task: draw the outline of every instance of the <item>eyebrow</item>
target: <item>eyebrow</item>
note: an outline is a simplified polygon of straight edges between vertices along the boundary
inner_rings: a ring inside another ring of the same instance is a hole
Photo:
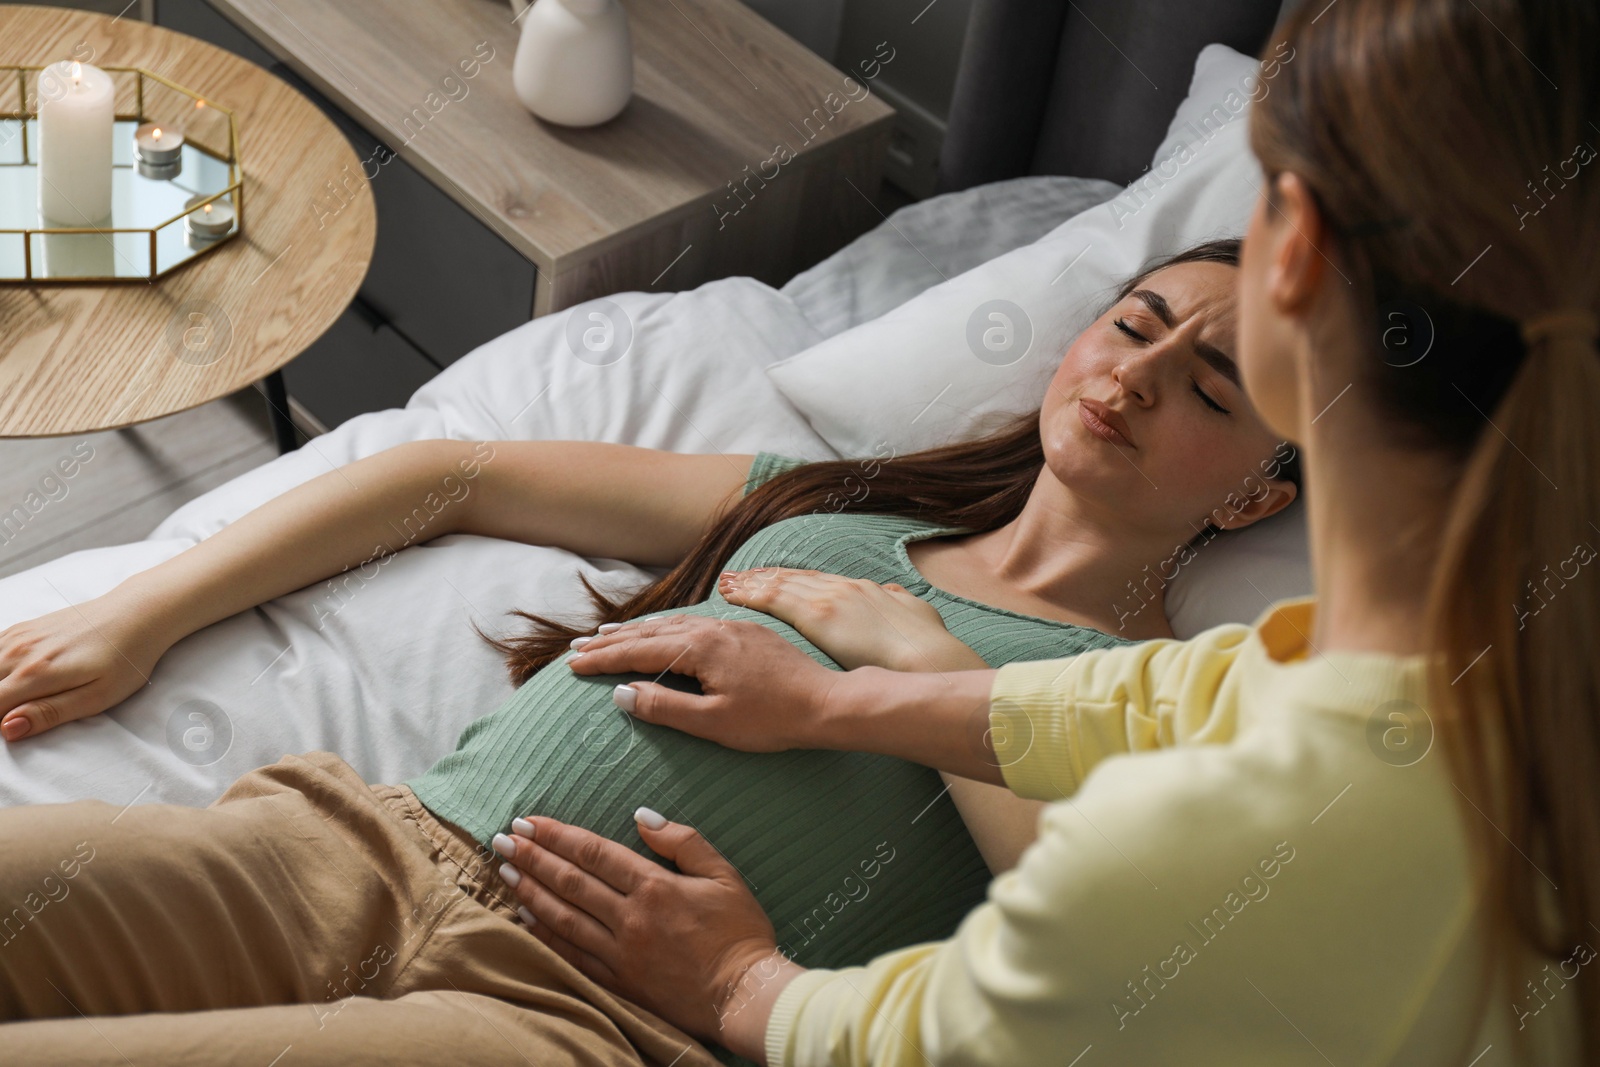
[[[1195,344],[1196,354],[1217,372],[1237,387],[1242,387],[1237,365],[1233,359],[1209,343],[1196,339]],[[1167,301],[1161,294],[1143,288],[1133,290],[1129,295],[1142,301],[1161,322],[1170,329],[1176,326],[1176,318]]]

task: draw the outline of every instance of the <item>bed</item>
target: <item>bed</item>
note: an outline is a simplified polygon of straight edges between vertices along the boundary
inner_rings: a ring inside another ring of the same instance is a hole
[[[1041,5],[979,1],[963,64],[945,162],[946,193],[903,208],[871,232],[777,290],[749,278],[722,279],[685,293],[622,293],[523,325],[472,352],[419,390],[405,407],[367,414],[184,505],[141,542],[73,553],[0,581],[0,628],[90,598],[180,552],[266,500],[330,469],[407,440],[426,438],[606,440],[693,453],[773,451],[815,460],[849,454],[852,441],[828,429],[818,410],[857,390],[826,379],[810,400],[782,375],[826,371],[830,360],[859,358],[849,347],[859,332],[884,352],[877,329],[902,328],[949,285],[988,285],[986,272],[1040,253],[1066,254],[1080,221],[1113,212],[1132,158],[1161,151],[1161,131],[1185,95],[1197,99],[1199,46],[1222,38],[1253,52],[1277,15],[1278,1],[1230,5],[1223,33],[1179,3]],[[294,752],[326,748],[346,758],[368,780],[394,782],[416,774],[453,749],[462,729],[513,691],[499,658],[472,630],[501,631],[515,606],[561,615],[582,610],[580,574],[611,591],[632,588],[658,573],[615,560],[587,559],[556,549],[454,534],[407,548],[375,567],[303,589],[210,626],[177,644],[157,666],[148,686],[109,712],[0,749],[0,804],[96,798],[115,803],[207,804],[242,772]],[[1046,69],[1049,55],[1076,56],[1092,20],[1110,20],[1129,33],[1128,14],[1167,18],[1165,53],[1139,64],[1170,86],[1129,143],[1102,135],[1099,157],[1063,148],[1058,133],[1084,70]],[[1240,550],[1260,567],[1255,584],[1278,596],[1304,591],[1303,531],[1290,515],[1267,541]],[[591,311],[626,320],[633,340],[625,356],[603,365],[575,358],[566,338],[570,317]],[[969,120],[1026,67],[1038,108],[1023,108],[979,137]],[[1043,51],[1001,77],[997,42],[1052,8],[1054,43],[1032,29]],[[1210,584],[1190,581],[1191,603],[1221,604],[1229,573],[1220,549]],[[1140,219],[1160,241],[1174,239],[1162,221],[1184,205],[1174,192]],[[1248,622],[1257,611],[1235,600],[1219,616]]]

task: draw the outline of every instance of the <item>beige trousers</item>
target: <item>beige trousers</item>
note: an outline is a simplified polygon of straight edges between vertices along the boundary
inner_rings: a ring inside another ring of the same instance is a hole
[[[493,859],[463,830],[436,818],[403,786],[368,786],[343,759],[315,751],[246,773],[207,809],[141,804],[122,809],[97,801],[0,809],[0,1045],[0,1061],[19,1064],[252,1065],[259,1067],[352,1063],[525,1065],[716,1064],[704,1048],[649,1012],[604,991],[549,950],[516,920],[515,899],[496,874]]]

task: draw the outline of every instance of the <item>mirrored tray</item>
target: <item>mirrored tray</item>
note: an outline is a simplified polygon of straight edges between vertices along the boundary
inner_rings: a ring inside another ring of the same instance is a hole
[[[221,246],[241,232],[243,217],[242,174],[238,159],[236,126],[232,112],[211,104],[199,95],[138,68],[102,67],[112,77],[117,101],[113,132],[111,217],[92,227],[68,228],[40,217],[38,189],[36,90],[39,67],[0,69],[0,215],[0,283],[151,281]],[[180,174],[170,179],[149,178],[135,165],[134,130],[148,120],[185,133]],[[191,235],[185,219],[204,213],[208,204],[233,208],[234,224],[225,234],[213,237]]]

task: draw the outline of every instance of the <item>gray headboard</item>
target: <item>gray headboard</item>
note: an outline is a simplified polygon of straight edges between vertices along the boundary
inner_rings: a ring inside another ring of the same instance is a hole
[[[1189,84],[1196,55],[1207,43],[1222,43],[1250,55],[1260,51],[1281,14],[1295,6],[1297,0],[974,0],[940,159],[939,192],[1025,175],[1074,175],[1127,183],[1145,170]]]

